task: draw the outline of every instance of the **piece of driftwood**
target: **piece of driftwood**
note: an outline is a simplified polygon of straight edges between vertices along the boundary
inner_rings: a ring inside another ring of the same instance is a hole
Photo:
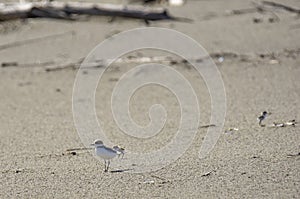
[[[105,16],[120,17],[133,18],[145,20],[146,24],[150,21],[163,20],[190,21],[189,19],[174,17],[170,15],[166,9],[160,8],[148,8],[141,6],[127,6],[108,4],[84,3],[74,2],[70,3],[58,2],[37,2],[33,3],[24,3],[2,4],[0,6],[0,21],[10,20],[14,19],[37,18],[51,18],[69,20],[77,20],[79,15],[100,16]]]

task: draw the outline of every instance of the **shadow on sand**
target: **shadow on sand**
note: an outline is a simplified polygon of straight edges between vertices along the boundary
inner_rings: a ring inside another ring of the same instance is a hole
[[[119,170],[115,170],[109,171],[112,173],[120,173],[132,170],[134,169],[121,169]]]

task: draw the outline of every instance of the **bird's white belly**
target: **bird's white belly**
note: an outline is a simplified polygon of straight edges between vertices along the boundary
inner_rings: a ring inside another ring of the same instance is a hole
[[[96,148],[95,151],[96,155],[99,156],[104,159],[107,160],[114,158],[117,154],[113,152],[109,151],[104,148]]]

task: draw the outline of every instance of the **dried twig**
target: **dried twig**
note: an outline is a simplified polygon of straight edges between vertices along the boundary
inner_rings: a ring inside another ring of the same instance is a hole
[[[239,129],[235,127],[233,128],[229,128],[224,131],[225,134],[231,133],[235,131],[238,131]]]
[[[233,15],[238,15],[252,13],[260,12],[264,12],[265,10],[264,11],[263,7],[259,6],[257,6],[252,8],[236,9],[228,11],[228,14]]]
[[[204,125],[199,127],[199,128],[203,128],[216,127],[216,125],[214,124],[207,124],[209,125]]]
[[[268,1],[262,1],[262,4],[278,8],[291,12],[295,13],[300,14],[300,9],[295,8],[282,4],[274,2]]]
[[[289,154],[286,156],[291,157],[295,157],[300,156],[300,152],[296,154]]]
[[[28,44],[37,42],[44,41],[47,39],[50,39],[59,37],[64,36],[70,34],[74,34],[74,31],[70,31],[62,33],[61,33],[50,35],[34,38],[20,41],[18,41],[6,44],[0,45],[0,51],[3,50],[10,48],[16,47]]]
[[[56,63],[52,61],[48,61],[46,62],[40,62],[26,63],[10,62],[3,62],[1,63],[1,67],[27,67],[45,66],[47,66],[55,64]]]
[[[207,172],[201,175],[201,177],[204,177],[209,176],[213,173],[211,172],[214,172],[214,170]]]
[[[161,183],[164,184],[168,182],[169,182],[171,181],[167,179],[160,176],[158,176],[153,174],[149,175],[154,178],[156,178],[162,181]]]

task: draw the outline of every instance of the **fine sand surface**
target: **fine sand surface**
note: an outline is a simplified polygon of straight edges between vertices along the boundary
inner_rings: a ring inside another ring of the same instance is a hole
[[[97,161],[88,151],[77,151],[76,156],[66,152],[67,149],[83,147],[73,121],[72,106],[72,90],[77,70],[69,68],[49,72],[39,63],[56,62],[49,67],[73,63],[84,57],[98,44],[106,38],[116,33],[138,27],[146,27],[144,22],[136,20],[117,19],[109,24],[109,18],[94,18],[87,21],[71,22],[43,19],[33,19],[23,23],[19,21],[0,23],[0,46],[20,41],[52,35],[57,35],[13,47],[0,49],[0,63],[17,62],[19,67],[0,67],[0,146],[1,150],[0,161],[0,198],[81,198],[85,197],[92,198],[300,198],[300,130],[298,125],[279,128],[260,127],[256,119],[263,110],[273,112],[263,123],[269,125],[275,122],[285,122],[293,119],[300,121],[300,57],[300,33],[299,18],[293,13],[276,9],[266,13],[254,13],[226,16],[228,10],[254,7],[251,1],[229,0],[198,1],[192,0],[182,7],[170,7],[170,11],[173,15],[194,19],[193,23],[161,21],[151,23],[150,27],[159,27],[172,28],[188,35],[199,43],[210,53],[222,53],[224,60],[221,64],[215,59],[223,79],[226,92],[226,102],[227,108],[224,129],[235,128],[240,130],[222,134],[215,147],[205,159],[198,159],[198,153],[207,129],[199,127],[191,147],[176,161],[157,171],[139,174],[127,172],[104,173],[102,162]],[[159,103],[166,107],[168,114],[166,126],[158,136],[145,141],[136,140],[122,133],[112,118],[110,107],[110,101],[112,90],[121,76],[135,65],[114,63],[99,83],[96,94],[96,111],[101,124],[108,138],[129,150],[148,151],[158,149],[168,143],[176,133],[180,116],[179,105],[170,91],[158,86],[148,86],[136,92],[132,99],[131,110],[132,117],[139,125],[148,125],[148,109],[154,104]],[[200,126],[209,124],[210,112],[210,97],[203,80],[189,64],[176,64],[172,66],[188,79],[198,96],[201,113]],[[296,0],[278,1],[300,9],[300,3]],[[278,18],[275,22],[270,23],[269,18]],[[253,23],[255,17],[261,22]]]

